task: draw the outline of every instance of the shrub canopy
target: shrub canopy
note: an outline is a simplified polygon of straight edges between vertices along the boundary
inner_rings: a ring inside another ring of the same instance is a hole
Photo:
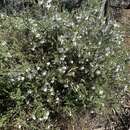
[[[49,129],[53,128],[52,121],[56,121],[59,119],[70,117],[81,110],[98,110],[111,105],[115,107],[124,93],[127,87],[127,71],[126,69],[127,53],[124,48],[122,42],[123,38],[117,23],[109,23],[110,29],[106,30],[104,20],[97,18],[98,10],[79,10],[79,12],[74,14],[75,11],[70,14],[65,11],[61,13],[57,10],[56,6],[52,5],[47,11],[47,14],[40,20],[33,18],[27,13],[23,15],[15,17],[12,17],[1,14],[0,23],[0,65],[0,96],[1,100],[0,105],[1,106],[0,125],[5,128],[13,126],[19,128],[36,129]]]

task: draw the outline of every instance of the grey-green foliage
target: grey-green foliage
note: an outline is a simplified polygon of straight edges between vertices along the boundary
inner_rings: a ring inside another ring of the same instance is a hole
[[[83,10],[75,14],[70,14],[66,12],[61,13],[57,12],[56,7],[52,5],[52,6],[48,8],[48,15],[41,20],[37,20],[25,15],[18,17],[8,17],[5,15],[1,15],[0,24],[0,74],[0,96],[1,100],[0,104],[1,108],[0,122],[0,126],[6,129],[11,127],[20,128],[31,130],[49,129],[53,128],[53,122],[61,120],[65,118],[71,118],[76,113],[82,110],[100,109],[111,105],[115,107],[119,103],[118,101],[125,92],[127,83],[127,75],[126,66],[127,52],[123,48],[122,39],[122,35],[117,24],[113,22],[109,32],[104,32],[103,29],[105,25],[105,22],[97,17],[98,12],[94,10],[88,10],[90,11]]]

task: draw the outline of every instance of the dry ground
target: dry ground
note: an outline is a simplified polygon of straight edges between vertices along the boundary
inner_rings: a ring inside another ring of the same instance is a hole
[[[122,11],[121,22],[123,26],[126,33],[125,40],[125,44],[129,50],[130,46],[130,9],[126,9]]]

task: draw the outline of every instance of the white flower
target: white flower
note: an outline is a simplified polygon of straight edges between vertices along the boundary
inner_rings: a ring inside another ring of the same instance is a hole
[[[68,51],[70,49],[66,47],[65,50],[66,51]]]
[[[103,90],[100,90],[99,93],[101,96],[103,94]]]
[[[118,45],[121,45],[122,42],[120,41],[118,41]]]
[[[46,76],[47,72],[48,71],[45,71],[41,74],[44,76]]]
[[[92,42],[89,42],[89,45],[92,45]]]
[[[56,99],[56,103],[59,103],[59,99],[60,100],[58,96]]]
[[[4,14],[1,13],[0,16],[2,18],[4,18]]]
[[[6,41],[3,41],[2,44],[2,46],[5,46],[7,44]]]
[[[58,48],[59,53],[63,53],[64,52],[64,48]]]
[[[12,56],[8,51],[7,56],[8,57],[10,57],[11,59]]]
[[[83,96],[79,95],[79,99],[80,98]]]
[[[92,109],[90,113],[93,114],[95,113]]]
[[[72,116],[72,112],[70,110],[69,115],[70,116]]]
[[[35,21],[31,18],[29,18],[28,20],[32,25],[34,22]]]
[[[102,107],[104,107],[106,105],[103,103],[101,103]]]
[[[66,88],[70,87],[66,84],[63,86]]]
[[[20,130],[22,126],[19,124],[18,127]]]
[[[92,90],[95,90],[95,86],[94,87],[93,85]]]
[[[101,45],[101,41],[97,43],[99,44],[97,45]]]
[[[45,40],[43,38],[40,42],[41,44],[45,43]]]
[[[50,9],[51,5],[51,3],[46,3],[47,10],[48,9]]]
[[[65,61],[63,60],[66,58],[62,57],[60,59],[61,61]]]
[[[40,70],[40,67],[39,66],[35,67],[38,69],[36,70]]]
[[[73,41],[73,45],[76,46],[77,46],[77,42],[75,41]]]
[[[35,23],[35,24],[32,25],[35,27],[39,26]]]
[[[108,52],[110,52],[110,48],[108,47],[104,49]]]
[[[28,72],[32,69],[28,68],[24,71]]]
[[[68,68],[65,66],[63,66],[62,69],[65,70]]]
[[[50,92],[53,92],[54,91],[52,87],[50,90]]]
[[[43,118],[39,118],[39,121],[43,121],[45,119]]]
[[[124,91],[127,91],[128,90],[128,86],[127,85],[124,87]]]
[[[58,69],[60,71],[58,72],[65,73],[65,71],[67,68],[68,67],[64,66]]]
[[[31,32],[32,31],[34,33],[36,33],[37,29],[36,31],[36,28],[32,28]]]
[[[13,78],[9,79],[13,82],[15,81]]]
[[[35,120],[36,120],[36,116],[34,115],[32,115],[32,119]]]
[[[105,56],[109,56],[110,53],[106,53]]]
[[[46,1],[49,3],[50,3],[53,1],[51,0]]]
[[[51,125],[49,125],[48,124],[47,129],[50,129],[51,127]]]
[[[44,2],[44,0],[38,0],[38,4],[41,6]]]
[[[83,65],[80,69],[80,70],[84,70],[85,68]]]
[[[115,22],[114,27],[119,28],[120,26],[117,22],[116,24]]]
[[[90,60],[86,59],[86,63],[87,62]]]
[[[53,80],[52,78],[51,83],[54,83],[54,79]]]
[[[34,47],[30,50],[35,51],[35,47]]]
[[[26,77],[21,77],[21,81],[23,81],[25,78]]]
[[[89,17],[90,16],[88,16],[84,19],[88,21]]]
[[[62,36],[58,37],[58,39],[61,43],[62,45],[64,42],[64,36],[60,35]]]
[[[28,74],[28,76],[27,77],[31,80],[33,78],[32,74]]]
[[[29,101],[27,101],[26,103],[28,106],[29,102]]]
[[[52,97],[54,95],[54,91],[52,87],[50,90]]]
[[[21,79],[21,77],[19,75],[17,79],[19,82]]]
[[[36,34],[36,38],[40,38],[41,35],[38,33]]]
[[[100,69],[99,71],[98,69],[96,72],[97,75],[100,75],[101,73]]]
[[[55,17],[56,20],[59,21],[62,19],[60,15],[56,14]]]
[[[116,71],[117,73],[120,69],[120,65],[117,65]]]
[[[48,87],[44,87],[43,90],[45,92],[47,92],[48,89],[46,88]]]
[[[88,52],[89,57],[91,54],[91,52]]]
[[[51,65],[50,64],[50,62],[47,62],[47,66]]]
[[[46,120],[48,119],[50,113],[51,112],[47,111],[44,116],[43,119]]]
[[[72,64],[75,62],[72,60],[69,62]]]
[[[28,90],[28,92],[26,93],[31,94],[32,92],[32,90]]]

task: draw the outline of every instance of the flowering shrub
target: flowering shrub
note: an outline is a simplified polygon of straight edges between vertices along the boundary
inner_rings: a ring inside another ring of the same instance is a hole
[[[44,16],[42,20],[37,20],[25,15],[20,17],[9,17],[5,15],[1,15],[0,22],[0,72],[0,96],[1,100],[0,104],[1,108],[0,122],[0,126],[6,129],[8,127],[15,127],[19,129],[37,130],[40,129],[54,129],[52,122],[64,118],[71,118],[74,114],[83,110],[100,109],[112,105],[112,106],[117,105],[117,102],[124,93],[127,87],[127,75],[126,67],[127,53],[123,48],[122,42],[123,38],[121,33],[117,24],[110,23],[111,29],[105,31],[105,22],[95,16],[99,13],[96,10],[87,12],[83,10],[73,15],[66,12],[60,13],[56,12],[54,13],[48,10],[49,14]]]

